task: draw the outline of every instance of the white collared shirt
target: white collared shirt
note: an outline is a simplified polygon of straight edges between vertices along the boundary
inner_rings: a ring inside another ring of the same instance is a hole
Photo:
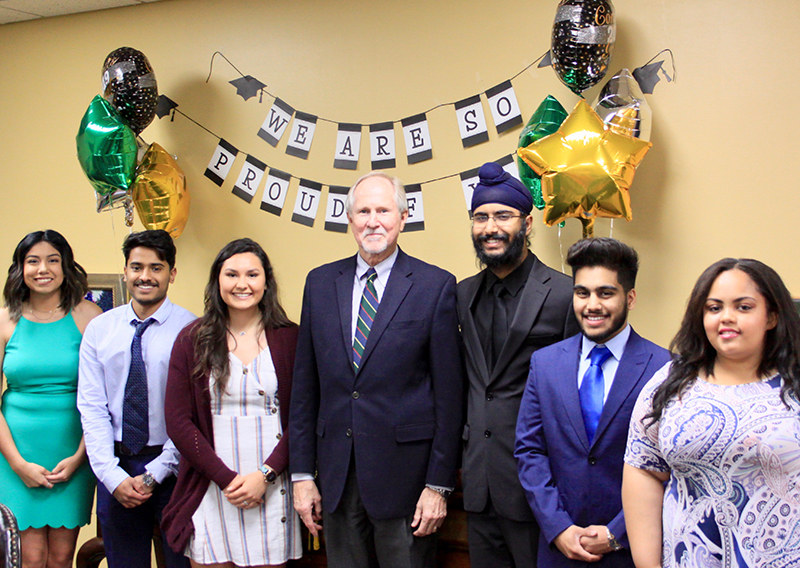
[[[119,465],[119,461],[114,452],[114,442],[122,440],[122,411],[125,388],[130,368],[131,348],[135,327],[131,322],[140,320],[129,303],[99,315],[87,325],[81,345],[78,390],[78,408],[80,412],[87,453],[92,468],[97,478],[112,493],[129,475]],[[149,415],[149,437],[147,445],[164,445],[162,453],[145,466],[158,483],[178,471],[179,453],[167,436],[164,415],[164,400],[170,356],[173,344],[179,332],[196,318],[191,312],[171,303],[166,297],[164,302],[151,317],[156,322],[149,326],[142,337],[142,352],[147,372]]]
[[[352,298],[351,341],[354,340],[357,325],[358,315],[362,295],[366,284],[366,280],[365,276],[370,267],[360,254],[356,254],[356,268],[354,276],[354,282]],[[392,270],[398,255],[399,248],[395,246],[395,250],[389,256],[374,267],[377,275],[374,282],[379,302],[381,300]]]
[[[626,345],[630,336],[631,328],[630,324],[626,324],[625,328],[613,338],[603,344],[611,351],[612,356],[607,359],[602,366],[604,379],[604,404],[607,399],[621,359],[624,353]],[[593,348],[598,344],[592,341],[583,334],[581,353],[579,361],[578,374],[577,380],[579,390],[585,374],[591,365],[590,354]]]

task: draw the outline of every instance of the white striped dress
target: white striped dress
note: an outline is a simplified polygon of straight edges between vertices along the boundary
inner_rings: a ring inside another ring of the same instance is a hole
[[[292,506],[290,481],[286,472],[268,486],[261,507],[244,510],[231,505],[222,493],[223,489],[211,482],[202,502],[193,516],[194,534],[187,547],[186,555],[199,564],[231,562],[238,566],[257,566],[281,564],[287,560],[301,558],[301,548],[299,519]],[[220,396],[211,379],[211,405],[216,453],[229,468],[241,474],[247,474],[257,470],[272,451],[282,434],[277,393],[277,378],[268,346],[249,365],[244,366],[235,355],[230,354],[230,379],[225,393]]]

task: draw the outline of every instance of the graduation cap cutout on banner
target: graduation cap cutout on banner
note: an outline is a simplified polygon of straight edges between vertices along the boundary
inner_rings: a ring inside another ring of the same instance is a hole
[[[659,72],[663,73],[668,82],[673,81],[663,68],[664,60],[650,63],[633,70],[633,76],[639,85],[643,93],[648,94],[652,94],[656,85],[660,82]]]
[[[258,92],[264,89],[268,85],[266,85],[257,79],[249,75],[228,82],[237,88],[237,95],[239,95],[246,101],[250,98],[254,97]],[[261,97],[259,101],[261,103]]]
[[[156,114],[160,119],[168,115],[171,111],[179,106],[178,104],[162,94],[157,99]]]
[[[537,64],[537,68],[541,68],[545,67],[552,66],[551,52],[548,50],[542,58],[538,65]]]

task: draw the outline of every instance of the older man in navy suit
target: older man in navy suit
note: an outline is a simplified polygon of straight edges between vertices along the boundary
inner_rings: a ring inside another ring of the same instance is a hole
[[[640,337],[627,322],[627,313],[636,303],[635,280],[638,269],[638,256],[632,248],[614,239],[599,238],[579,241],[568,252],[567,262],[573,269],[573,308],[582,333],[534,353],[517,423],[515,452],[520,480],[541,530],[538,554],[538,568],[581,566],[588,563],[611,567],[630,568],[634,566],[629,550],[621,501],[622,468],[630,416],[639,391],[657,370],[671,359],[666,350]]]
[[[358,255],[316,268],[308,276],[305,287],[292,394],[289,429],[290,459],[296,509],[311,533],[316,535],[324,521],[328,567],[354,568],[372,566],[407,568],[435,566],[435,534],[445,518],[447,497],[454,486],[461,425],[463,375],[457,319],[455,278],[445,271],[406,255],[396,245],[408,214],[404,190],[399,181],[378,171],[359,178],[348,194],[345,205],[352,231],[359,247]],[[318,472],[319,491],[313,473]]]

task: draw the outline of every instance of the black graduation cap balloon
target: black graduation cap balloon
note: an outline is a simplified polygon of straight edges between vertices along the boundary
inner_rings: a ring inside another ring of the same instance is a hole
[[[651,63],[649,63],[633,70],[633,76],[638,83],[643,93],[648,94],[652,94],[656,85],[660,82],[659,72],[663,72],[668,81],[671,81],[670,77],[663,70],[663,66],[664,60]]]
[[[257,79],[249,75],[228,82],[237,88],[237,95],[239,95],[246,101],[256,95],[260,90],[265,88],[267,86]]]
[[[102,82],[103,96],[120,114],[133,131],[138,135],[151,123],[155,116],[158,94],[156,78],[153,70],[147,58],[142,52],[130,47],[122,47],[113,51],[106,57],[102,71]]]
[[[552,29],[551,48],[552,63],[557,75],[565,85],[578,95],[583,91],[598,83],[606,74],[615,38],[615,25],[612,1],[608,0],[560,0]]]

